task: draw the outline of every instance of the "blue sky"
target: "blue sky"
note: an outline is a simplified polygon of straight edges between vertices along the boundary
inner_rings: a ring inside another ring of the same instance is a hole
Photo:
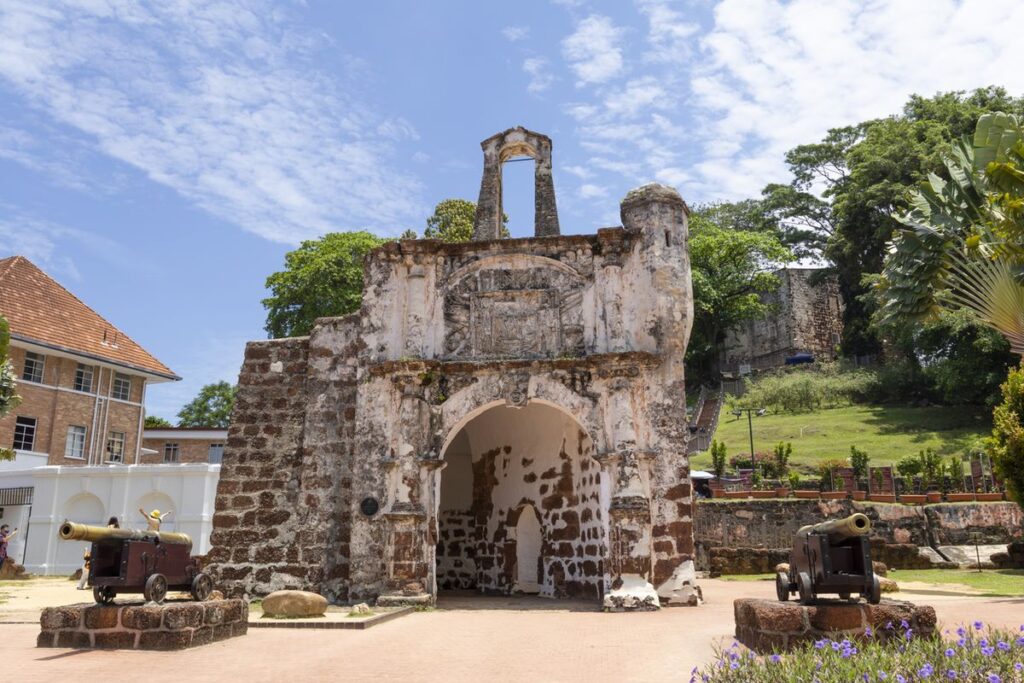
[[[263,282],[298,242],[332,230],[369,229],[385,236],[422,228],[435,202],[448,197],[476,198],[481,167],[480,140],[517,124],[553,137],[555,183],[563,232],[587,232],[618,222],[617,203],[629,188],[654,179],[677,187],[690,203],[754,196],[765,183],[787,180],[782,154],[796,144],[815,140],[829,128],[896,112],[909,94],[998,84],[1024,95],[1024,56],[1017,32],[1024,23],[1024,4],[1015,0],[886,2],[597,0],[376,2],[231,0],[161,2],[4,0],[0,5],[0,255],[25,254],[186,378],[150,389],[148,412],[170,418],[206,382],[236,378],[246,340],[264,337]],[[531,164],[515,164],[506,170],[506,205],[514,235],[532,231]]]

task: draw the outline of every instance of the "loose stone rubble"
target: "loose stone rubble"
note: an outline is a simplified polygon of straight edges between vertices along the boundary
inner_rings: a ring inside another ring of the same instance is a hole
[[[693,313],[687,238],[688,207],[674,189],[652,183],[630,192],[621,204],[622,227],[602,229],[595,235],[560,235],[550,171],[551,139],[518,127],[484,141],[485,167],[473,242],[459,244],[414,240],[386,243],[366,258],[363,306],[357,314],[319,320],[309,337],[253,342],[247,347],[218,490],[209,568],[228,595],[260,596],[281,589],[310,589],[337,603],[377,599],[378,604],[429,603],[446,588],[601,600],[609,610],[701,602],[695,580],[683,364]],[[501,212],[500,163],[522,153],[537,159],[536,237],[496,240]]]

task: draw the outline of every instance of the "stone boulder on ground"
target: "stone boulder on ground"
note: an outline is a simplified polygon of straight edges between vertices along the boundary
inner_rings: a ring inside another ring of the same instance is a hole
[[[873,573],[881,577],[886,577],[888,573],[888,568],[886,564],[882,562],[876,561],[872,561]]]
[[[273,617],[297,618],[304,617],[316,617],[324,615],[327,607],[327,600],[321,595],[307,591],[293,590],[280,590],[267,595],[262,602],[263,611],[266,616]]]
[[[14,560],[8,557],[4,561],[0,567],[0,580],[23,579],[28,579],[29,576],[23,566],[14,562]]]
[[[880,587],[882,593],[892,593],[900,591],[898,585],[895,581],[884,576],[878,576]]]

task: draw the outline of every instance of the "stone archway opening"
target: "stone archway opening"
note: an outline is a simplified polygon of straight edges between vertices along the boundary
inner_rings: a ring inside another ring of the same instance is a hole
[[[604,559],[607,545],[606,490],[598,464],[592,459],[593,441],[576,420],[561,409],[533,401],[521,409],[501,404],[487,409],[466,422],[449,441],[444,453],[445,467],[441,472],[437,517],[436,582],[439,591],[464,590],[495,594],[523,593],[556,598],[600,598],[604,591]]]

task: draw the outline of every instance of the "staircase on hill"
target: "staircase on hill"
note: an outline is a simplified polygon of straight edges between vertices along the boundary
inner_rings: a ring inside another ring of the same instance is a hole
[[[687,453],[693,453],[700,452],[708,449],[716,431],[720,414],[720,410],[724,396],[721,386],[718,390],[707,390],[702,387],[701,396],[694,411],[696,418],[690,423],[690,438],[688,444]]]

